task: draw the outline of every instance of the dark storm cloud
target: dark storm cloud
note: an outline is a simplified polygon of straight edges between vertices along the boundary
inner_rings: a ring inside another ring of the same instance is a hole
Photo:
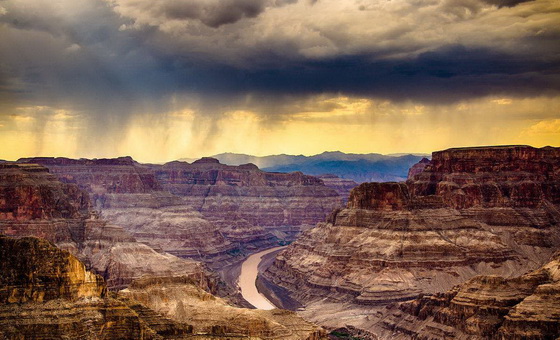
[[[455,45],[444,47],[432,52],[427,52],[408,60],[372,60],[369,55],[334,58],[328,60],[300,63],[275,69],[241,70],[229,67],[210,67],[202,69],[196,76],[194,84],[186,80],[182,85],[205,93],[224,94],[261,93],[265,95],[281,97],[279,95],[301,96],[324,93],[339,93],[347,95],[388,98],[396,101],[409,99],[420,102],[443,103],[488,95],[506,95],[531,96],[557,93],[560,89],[560,62],[559,58],[538,61],[528,60],[518,56],[498,53],[485,49],[468,49],[463,46]]]
[[[486,3],[498,6],[499,7],[512,7],[517,5],[521,3],[532,1],[538,1],[536,0],[481,0],[484,1]]]
[[[148,19],[160,22],[167,20],[176,20],[180,21],[191,20],[197,20],[209,27],[216,28],[223,25],[235,23],[244,18],[255,18],[269,7],[280,7],[292,3],[297,2],[297,0],[165,0],[157,2],[151,2],[139,7],[141,13],[137,19]],[[123,7],[125,11],[129,8],[134,8],[138,12],[138,2],[122,1],[115,1],[116,8]]]
[[[165,3],[161,9],[166,17],[170,19],[197,19],[208,26],[216,28],[222,25],[234,23],[244,18],[253,18],[263,12],[267,4],[264,0],[240,0],[208,1],[204,1],[174,1]]]
[[[88,112],[94,117],[128,117],[141,111],[164,112],[171,109],[170,98],[194,96],[204,114],[219,114],[233,105],[259,106],[263,112],[273,112],[290,98],[327,93],[434,103],[444,103],[488,95],[534,96],[544,94],[557,94],[560,90],[559,29],[550,22],[557,22],[554,2],[548,1],[525,9],[519,14],[508,8],[490,10],[477,22],[485,2],[456,0],[401,2],[394,11],[372,7],[376,2],[360,1],[346,12],[339,9],[337,2],[231,0],[159,1],[90,1],[53,4],[21,0],[20,2],[0,1],[6,13],[0,16],[0,96],[4,98],[18,96],[18,104],[69,106]],[[531,20],[531,14],[551,17],[548,24]],[[494,27],[488,13],[508,24]],[[415,9],[433,7],[433,13],[423,14]],[[373,19],[382,20],[384,14],[392,14],[385,21],[372,25]],[[402,24],[393,18],[404,16],[411,22]],[[263,16],[269,7],[276,10],[265,20]],[[445,29],[438,29],[436,23],[445,23]],[[368,11],[360,11],[358,7],[368,5]],[[469,12],[471,17],[452,14]],[[392,7],[395,1],[379,4]],[[466,41],[462,45],[445,41]],[[513,2],[499,2],[508,7]],[[249,24],[246,18],[257,18]]]

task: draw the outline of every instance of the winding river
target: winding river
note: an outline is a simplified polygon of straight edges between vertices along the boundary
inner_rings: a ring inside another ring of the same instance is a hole
[[[241,271],[238,282],[243,298],[257,309],[270,310],[276,308],[265,296],[259,293],[255,284],[258,273],[258,266],[262,259],[262,257],[268,254],[286,248],[285,247],[279,247],[271,248],[249,256],[242,264]]]

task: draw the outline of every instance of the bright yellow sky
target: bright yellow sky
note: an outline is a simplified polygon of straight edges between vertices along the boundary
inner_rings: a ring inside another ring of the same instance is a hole
[[[396,103],[359,98],[316,96],[305,111],[271,117],[253,112],[240,110],[230,111],[216,118],[206,117],[188,108],[173,112],[137,114],[120,129],[94,133],[87,128],[92,124],[79,112],[48,107],[19,107],[12,115],[5,115],[0,124],[0,158],[10,160],[28,156],[55,156],[99,158],[129,155],[142,162],[163,162],[185,157],[194,158],[225,152],[243,153],[261,156],[280,153],[309,155],[336,150],[355,153],[371,153],[429,152],[451,147],[508,144],[527,144],[539,147],[547,145],[560,146],[560,120],[558,116],[560,99],[543,97],[528,99],[490,97],[448,105],[423,105],[412,103]],[[322,108],[314,112],[313,107]]]

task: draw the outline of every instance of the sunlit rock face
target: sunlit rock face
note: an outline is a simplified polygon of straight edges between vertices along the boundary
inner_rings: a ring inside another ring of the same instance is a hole
[[[30,237],[18,239],[0,236],[0,339],[54,339],[69,338],[92,339],[150,339],[151,330],[147,329],[134,312],[119,301],[108,298],[106,285],[101,277],[86,270],[84,265],[75,257],[69,253],[59,249],[46,240]]]
[[[75,184],[61,182],[44,167],[37,165],[10,163],[0,164],[0,209],[3,213],[0,217],[0,233],[12,237],[34,236],[43,238],[74,254],[90,268],[101,274],[107,281],[110,288],[118,288],[126,285],[136,278],[146,275],[170,275],[179,274],[200,277],[202,286],[212,286],[211,280],[206,280],[202,265],[198,262],[179,258],[170,254],[159,253],[145,244],[140,243],[122,228],[108,223],[91,210],[87,192],[83,191]]]
[[[61,298],[72,300],[90,297],[103,297],[106,293],[106,286],[101,276],[89,272],[79,260],[68,252],[60,250],[46,240],[30,237],[15,239],[0,235],[0,281],[1,285],[0,296],[0,304],[33,302],[41,302]]]
[[[104,219],[127,230],[135,238],[155,249],[205,262],[213,268],[219,268],[238,259],[242,254],[293,240],[300,231],[321,221],[334,208],[342,204],[339,196],[319,179],[299,173],[284,174],[263,172],[253,165],[226,166],[211,158],[204,158],[191,164],[184,162],[173,162],[162,165],[142,165],[127,157],[112,159],[90,160],[74,160],[62,158],[29,158],[21,161],[40,163],[47,167],[63,182],[76,184],[91,195],[96,209],[100,210]]]
[[[208,293],[193,285],[189,280],[182,277],[169,277],[165,278],[148,278],[136,280],[126,289],[119,292],[121,298],[134,300],[176,322],[193,325],[193,332],[199,336],[218,336],[222,338],[272,339],[313,340],[326,339],[326,332],[317,326],[305,321],[294,312],[285,310],[258,310],[232,307],[225,301]]]
[[[278,255],[274,263],[265,274],[264,278],[290,290],[296,299],[308,303],[315,302],[326,297],[331,301],[345,302],[352,301],[357,304],[377,305],[413,299],[420,294],[442,292],[479,274],[490,274],[513,277],[540,266],[560,247],[560,214],[559,209],[560,161],[558,148],[505,147],[454,149],[434,153],[431,163],[406,183],[365,183],[352,190],[346,209],[335,210],[326,221],[307,231],[295,242]]]

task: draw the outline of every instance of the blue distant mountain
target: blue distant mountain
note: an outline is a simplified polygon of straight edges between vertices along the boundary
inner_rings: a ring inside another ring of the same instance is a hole
[[[289,172],[300,171],[306,174],[315,175],[333,174],[341,178],[350,179],[359,183],[375,181],[381,182],[388,181],[402,181],[406,179],[409,168],[423,158],[430,155],[424,154],[402,154],[384,155],[375,153],[365,154],[353,154],[334,151],[311,156],[295,155],[276,155],[260,157],[243,154],[225,153],[212,156],[224,164],[237,165],[251,163],[266,171],[275,172]]]

